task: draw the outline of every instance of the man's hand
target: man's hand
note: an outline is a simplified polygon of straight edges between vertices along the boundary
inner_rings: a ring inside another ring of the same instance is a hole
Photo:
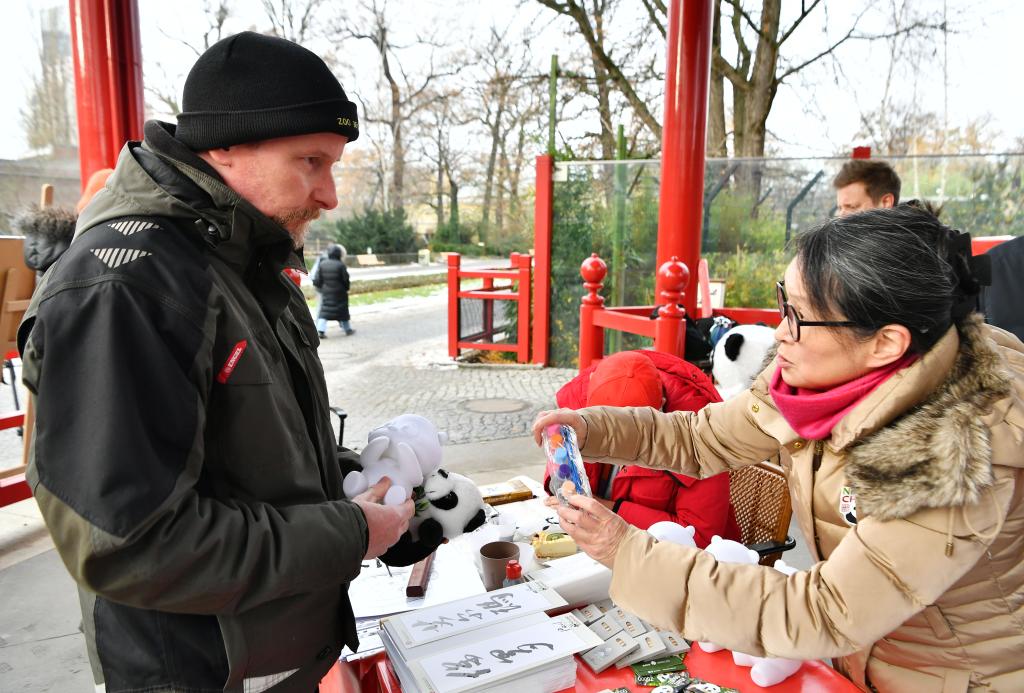
[[[352,499],[362,510],[367,523],[369,539],[365,559],[371,559],[380,556],[390,547],[395,544],[406,531],[415,510],[412,500],[408,499],[399,506],[386,506],[382,504],[384,496],[392,482],[389,478],[385,478],[366,491]]]
[[[615,555],[621,542],[629,530],[629,524],[597,500],[580,494],[570,493],[566,495],[571,506],[559,506],[557,510],[561,526],[589,556],[609,568],[614,568]]]
[[[533,437],[537,445],[543,444],[541,436],[544,429],[553,424],[563,424],[571,426],[574,430],[578,444],[581,449],[585,446],[588,430],[587,423],[575,410],[564,408],[539,412],[532,426]]]

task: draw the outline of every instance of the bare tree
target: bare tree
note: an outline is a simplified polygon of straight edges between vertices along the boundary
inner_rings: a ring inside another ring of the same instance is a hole
[[[396,43],[391,36],[391,19],[387,16],[387,0],[364,0],[359,6],[363,16],[348,16],[341,20],[340,30],[349,37],[371,42],[377,51],[385,84],[386,105],[382,112],[364,115],[364,120],[385,124],[391,135],[391,150],[392,166],[388,196],[390,208],[402,209],[405,203],[406,187],[405,181],[407,146],[407,128],[416,114],[443,96],[444,92],[431,88],[440,80],[455,73],[435,68],[435,50],[443,46],[427,38],[417,38],[415,43],[430,48],[430,54],[424,69],[415,74],[407,73],[403,67],[399,55],[407,46]]]
[[[76,141],[75,122],[73,111],[73,90],[70,45],[70,37],[62,22],[58,7],[43,11],[40,20],[39,75],[34,78],[26,110],[20,112],[29,147],[36,150],[74,146]]]
[[[273,34],[300,44],[304,43],[310,36],[315,27],[314,20],[317,10],[324,4],[324,0],[261,0],[264,11],[271,24]]]
[[[204,0],[203,9],[206,25],[199,42],[179,37],[171,37],[161,29],[162,35],[187,47],[198,57],[214,44],[224,37],[225,26],[231,17],[230,0],[217,0],[213,2]],[[180,90],[177,85],[182,81],[181,76],[174,80],[170,80],[163,65],[157,61],[156,66],[163,78],[159,80],[145,80],[144,90],[159,106],[155,110],[174,116],[178,115],[182,110],[179,98]],[[175,85],[169,88],[164,85]]]
[[[592,0],[590,12],[583,4],[586,0],[536,0],[541,4],[562,15],[569,17],[574,21],[591,53],[594,64],[596,80],[600,86],[602,79],[610,79],[617,89],[622,94],[638,117],[657,138],[661,138],[661,124],[651,111],[646,101],[636,90],[635,80],[631,79],[624,73],[621,60],[613,58],[607,46],[605,20],[615,0]],[[608,153],[614,152],[614,134],[607,139],[611,145]],[[664,14],[664,4],[655,0],[660,6]],[[645,2],[650,10],[651,5]]]

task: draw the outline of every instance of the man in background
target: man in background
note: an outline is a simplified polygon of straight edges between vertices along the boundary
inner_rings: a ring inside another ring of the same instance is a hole
[[[858,212],[878,208],[890,208],[898,204],[900,197],[901,182],[899,177],[891,166],[886,162],[872,159],[854,159],[845,163],[833,180],[833,186],[836,190],[836,198],[837,216],[844,216]]]

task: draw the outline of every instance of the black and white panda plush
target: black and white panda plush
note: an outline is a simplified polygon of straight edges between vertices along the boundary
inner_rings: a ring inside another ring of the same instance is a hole
[[[422,497],[417,499],[417,513],[410,525],[414,535],[424,542],[440,544],[442,539],[451,539],[465,533],[473,531],[483,525],[486,519],[482,495],[476,485],[468,477],[439,468],[424,481]]]
[[[407,566],[416,563],[435,551],[446,540],[478,528],[486,522],[483,498],[475,484],[467,477],[438,468],[426,478],[422,487],[418,487],[415,499],[416,513],[410,521],[409,529],[380,559],[385,563],[392,566]]]
[[[774,329],[763,325],[737,325],[724,334],[716,344],[713,355],[712,373],[717,388],[722,398],[726,400],[748,389],[752,384],[755,377],[763,370],[765,358],[775,344]]]

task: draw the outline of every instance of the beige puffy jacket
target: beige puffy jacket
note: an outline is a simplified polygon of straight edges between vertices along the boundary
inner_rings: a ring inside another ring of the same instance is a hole
[[[591,408],[580,411],[589,425],[583,453],[590,460],[668,468],[688,475],[707,476],[766,458],[781,449],[798,520],[818,564],[791,577],[761,566],[717,564],[711,554],[654,540],[632,527],[616,553],[611,595],[619,605],[658,625],[749,654],[804,659],[835,657],[836,666],[865,691],[1024,691],[1024,345],[1010,334],[981,324],[975,315],[960,334],[953,328],[921,359],[884,382],[841,421],[827,441],[802,440],[775,409],[767,389],[770,367],[745,395],[695,412],[660,413],[650,409]],[[842,503],[855,497],[855,511]]]

